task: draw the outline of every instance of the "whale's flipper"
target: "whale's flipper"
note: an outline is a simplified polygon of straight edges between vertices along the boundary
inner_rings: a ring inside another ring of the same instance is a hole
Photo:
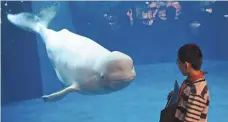
[[[45,102],[56,101],[61,99],[67,95],[69,93],[75,91],[79,91],[80,89],[80,87],[76,84],[74,84],[70,86],[65,88],[65,89],[62,90],[51,94],[50,95],[46,95],[42,96],[42,98]]]
[[[46,29],[48,25],[51,20],[55,17],[59,4],[57,4],[50,7],[46,8],[45,8],[40,11],[40,13],[36,14],[32,13],[24,12],[17,14],[9,14],[7,15],[7,19],[13,24],[19,27],[19,28],[38,33],[40,32],[40,27],[45,27]]]

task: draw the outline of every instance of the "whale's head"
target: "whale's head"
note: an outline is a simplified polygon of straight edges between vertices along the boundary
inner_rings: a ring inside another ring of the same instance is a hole
[[[102,75],[103,80],[106,88],[110,90],[116,91],[124,88],[128,86],[133,80],[136,76],[135,68],[134,67],[133,61],[130,56],[127,55],[123,53],[117,51],[113,51],[108,57],[106,67],[105,65],[105,70],[103,74]]]

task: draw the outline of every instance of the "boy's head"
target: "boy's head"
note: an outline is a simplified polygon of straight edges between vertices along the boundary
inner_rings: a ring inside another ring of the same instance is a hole
[[[193,71],[200,71],[201,68],[203,55],[200,49],[196,44],[190,43],[188,44],[186,44],[181,47],[180,48],[178,51],[178,56],[177,63],[180,70],[183,75],[188,75]]]

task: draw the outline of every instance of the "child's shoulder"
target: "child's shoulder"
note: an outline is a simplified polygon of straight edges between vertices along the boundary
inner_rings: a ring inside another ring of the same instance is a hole
[[[205,78],[197,81],[193,81],[195,82],[189,83],[188,87],[189,85],[189,92],[192,94],[194,94],[202,96],[202,97],[209,92],[208,85],[206,79]]]

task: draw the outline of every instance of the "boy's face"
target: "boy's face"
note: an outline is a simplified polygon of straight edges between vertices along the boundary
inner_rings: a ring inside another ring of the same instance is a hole
[[[190,68],[190,64],[187,62],[181,62],[178,57],[177,61],[178,67],[180,71],[184,76],[188,75]]]

